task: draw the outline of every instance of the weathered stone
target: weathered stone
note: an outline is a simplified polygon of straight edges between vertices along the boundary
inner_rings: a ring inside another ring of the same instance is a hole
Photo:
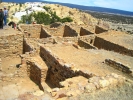
[[[57,88],[55,88],[51,90],[53,91],[51,92],[57,92],[61,89]]]
[[[42,91],[37,91],[33,93],[34,95],[39,96],[43,95],[45,93]]]
[[[101,88],[103,88],[109,86],[109,84],[110,84],[108,80],[99,80],[99,84]]]
[[[96,90],[96,88],[94,84],[92,83],[88,83],[87,86],[84,87],[86,92],[92,92]]]
[[[70,91],[65,94],[69,97],[79,95],[74,91]]]
[[[54,97],[57,95],[57,92],[51,92],[51,96]]]

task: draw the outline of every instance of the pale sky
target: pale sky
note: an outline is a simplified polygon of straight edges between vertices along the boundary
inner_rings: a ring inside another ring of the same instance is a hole
[[[89,6],[95,6],[102,7],[111,8],[118,9],[122,10],[131,11],[133,12],[133,0],[41,0],[44,1],[50,1],[54,2],[67,3],[75,4]]]

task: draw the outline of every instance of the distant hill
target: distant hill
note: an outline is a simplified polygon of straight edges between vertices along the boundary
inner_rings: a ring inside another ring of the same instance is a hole
[[[116,9],[104,8],[100,7],[86,6],[72,4],[66,3],[52,2],[47,1],[43,1],[44,3],[57,4],[63,5],[66,6],[73,8],[76,8],[82,10],[86,10],[87,12],[87,10],[91,11],[102,12],[116,14],[124,15],[129,16],[133,16],[133,12],[125,11]],[[41,0],[36,1],[38,0],[20,0],[22,1],[14,0],[3,0],[3,2],[14,2],[18,3],[31,2],[41,2]]]

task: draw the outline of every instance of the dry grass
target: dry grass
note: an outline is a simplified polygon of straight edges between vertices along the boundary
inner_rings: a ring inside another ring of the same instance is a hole
[[[77,100],[133,100],[133,84],[129,82],[126,82],[122,87],[121,85],[116,87],[111,87],[104,89],[98,90],[92,93],[86,93],[79,95],[81,96],[76,97],[76,99]],[[69,98],[69,100],[74,100],[75,98]]]

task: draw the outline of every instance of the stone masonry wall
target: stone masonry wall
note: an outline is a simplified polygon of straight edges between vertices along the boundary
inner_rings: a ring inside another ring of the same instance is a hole
[[[81,36],[80,35],[79,40],[81,40],[88,43],[93,45],[95,40],[95,36],[94,35],[91,35],[87,36]]]
[[[127,66],[124,65],[119,62],[117,62],[113,60],[109,59],[105,59],[105,63],[116,69],[128,74],[131,74],[132,73],[132,69],[131,69]]]
[[[71,37],[78,36],[78,34],[75,30],[70,27],[66,25],[65,24],[63,37]]]
[[[36,52],[38,55],[40,50],[39,41],[38,43],[37,39],[31,38],[24,38],[23,47],[24,45],[23,52],[23,53],[30,52]],[[41,40],[41,39],[40,38],[40,40]],[[42,43],[43,43],[43,42],[42,41]]]
[[[37,62],[33,61],[27,61],[27,73],[31,80],[33,80],[38,86],[39,84],[40,89],[44,89],[42,88],[43,86],[41,85],[45,82],[48,68],[44,66],[43,66]]]
[[[48,69],[47,65],[45,63],[40,56],[37,56],[39,55],[33,52],[28,52],[22,55],[21,56],[21,65],[19,66],[24,66],[25,70],[26,68],[25,74],[26,72],[27,76],[29,76],[30,79],[38,85],[41,90],[44,90],[43,84],[45,83],[47,73]]]
[[[84,47],[86,49],[95,49],[97,48],[92,45],[82,40],[80,40],[79,39],[78,44],[80,47]]]
[[[87,35],[89,36],[85,36],[71,37],[58,37],[50,38],[51,39],[46,38],[48,39],[44,39],[48,42],[48,40],[51,41],[53,41],[54,38],[56,42],[61,42],[59,43],[64,42],[73,42],[78,43],[79,39],[80,40],[84,41],[90,44],[94,44],[95,36],[93,35]]]
[[[51,35],[47,32],[46,31],[43,27],[41,29],[40,38],[44,38],[51,37]]]
[[[21,31],[25,33],[24,36],[24,37],[29,38],[27,37],[34,38],[40,38],[41,28],[43,26],[36,24],[32,25],[31,23],[30,25],[28,24],[29,25],[25,24],[24,25],[20,25],[20,27],[19,27]]]
[[[91,72],[91,74],[82,72],[81,70],[74,70],[72,69],[72,65],[65,63],[65,61],[64,61],[61,59],[60,59],[54,55],[48,50],[41,46],[40,49],[40,55],[42,58],[47,64],[49,69],[48,70],[47,79],[49,79],[54,86],[58,87],[62,87],[60,84],[60,82],[66,80],[64,79],[70,78],[75,76],[79,76],[79,75],[83,76],[87,78],[89,78],[93,76]]]
[[[32,48],[31,47],[27,42],[25,38],[24,40],[24,44],[23,42],[24,49],[23,47],[23,53],[32,51],[34,49]]]
[[[107,30],[101,27],[97,26],[95,28],[95,33],[98,34],[102,33],[107,31]]]
[[[45,26],[43,26],[43,28],[47,33],[48,34],[54,36],[62,36],[63,37],[64,30],[64,26],[63,25],[56,28],[52,28]]]
[[[90,31],[85,29],[81,27],[80,32],[80,36],[88,35],[95,34],[91,32]]]
[[[121,54],[124,54],[129,56],[133,56],[133,50],[128,49],[124,47],[117,44],[112,43],[99,37],[96,37],[94,42],[94,46],[95,46],[100,49],[103,49],[117,52]]]
[[[16,34],[1,36],[0,39],[0,49],[1,53],[0,51],[0,55],[1,59],[3,57],[15,56],[19,54],[22,54],[23,52],[23,35],[21,32],[20,34]]]

